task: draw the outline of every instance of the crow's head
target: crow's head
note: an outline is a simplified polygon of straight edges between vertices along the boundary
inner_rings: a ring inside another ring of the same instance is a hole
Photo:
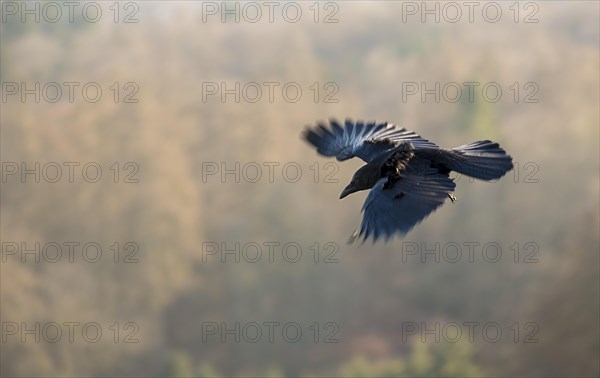
[[[353,176],[350,182],[342,192],[340,195],[340,199],[341,199],[352,193],[359,191],[370,189],[372,188],[380,177],[380,169],[374,164],[366,164],[357,170]]]

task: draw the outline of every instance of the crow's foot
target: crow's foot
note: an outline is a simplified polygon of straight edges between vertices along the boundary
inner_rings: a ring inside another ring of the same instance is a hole
[[[351,244],[358,238],[359,234],[359,230],[358,229],[354,231],[354,232],[350,237],[347,242],[347,244]]]

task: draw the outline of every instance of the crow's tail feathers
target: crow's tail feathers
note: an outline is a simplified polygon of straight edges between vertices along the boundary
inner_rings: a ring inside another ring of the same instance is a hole
[[[451,149],[451,158],[445,162],[450,169],[464,175],[483,180],[494,180],[500,178],[513,168],[512,159],[498,144],[485,139],[484,141],[478,141],[465,145]]]

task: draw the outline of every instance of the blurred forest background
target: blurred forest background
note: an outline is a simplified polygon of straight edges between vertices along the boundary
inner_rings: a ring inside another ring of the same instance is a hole
[[[502,3],[504,15],[498,23],[485,22],[477,11],[475,22],[420,22],[418,15],[402,21],[402,2],[337,2],[336,24],[320,22],[331,9],[323,9],[316,24],[309,3],[301,3],[304,17],[297,23],[285,22],[276,10],[274,22],[222,22],[214,15],[204,22],[201,2],[176,2],[137,2],[136,23],[113,22],[112,2],[102,2],[103,18],[94,24],[83,20],[38,23],[9,16],[1,25],[0,73],[3,83],[96,82],[104,89],[99,102],[83,101],[78,90],[72,103],[65,96],[55,103],[9,96],[1,105],[1,162],[60,162],[97,162],[104,168],[102,181],[90,184],[76,175],[74,182],[22,182],[18,175],[5,178],[1,190],[1,317],[3,323],[98,322],[104,334],[97,344],[82,341],[36,342],[2,334],[1,376],[453,376],[599,376],[599,303],[599,6],[597,2],[538,2],[537,23],[514,22],[509,3]],[[323,178],[332,171],[299,136],[304,126],[330,117],[388,121],[404,126],[447,148],[487,137],[500,143],[519,165],[496,184],[458,179],[455,204],[448,203],[400,241],[349,246],[344,243],[360,221],[364,192],[338,202],[339,194],[360,162],[339,163],[333,184]],[[299,342],[221,342],[216,338],[203,343],[202,322],[262,322],[300,323],[306,336]],[[232,263],[206,257],[206,243],[267,242],[298,242],[304,255],[296,264],[284,260]],[[499,82],[504,97],[493,104],[476,91],[474,100],[420,102],[418,94],[402,102],[402,83],[469,82]],[[98,263],[85,262],[76,254],[74,262],[25,261],[7,253],[7,244],[63,242],[99,242],[105,255]],[[462,337],[459,343],[403,336],[404,323],[498,322],[504,334],[499,343]],[[304,93],[298,102],[284,101],[276,88],[274,101],[220,101],[218,94],[203,102],[203,82],[249,83],[299,83]],[[504,255],[496,264],[483,260],[479,249],[472,264],[465,256],[456,263],[425,261],[401,253],[411,246],[498,242]],[[257,163],[265,169],[257,183],[201,175],[208,163]],[[335,322],[337,343],[312,342],[309,325]],[[137,263],[114,263],[110,245],[138,244]],[[310,245],[329,243],[335,242],[337,263],[314,262]],[[123,177],[127,161],[138,165],[137,183],[113,182],[110,166],[118,161]],[[510,85],[538,84],[537,103],[514,101]],[[291,161],[304,169],[297,183],[282,179],[281,167]],[[138,84],[137,103],[122,102],[128,81]],[[137,324],[136,343],[123,343],[128,321]],[[523,343],[528,321],[537,324],[535,343]],[[536,262],[524,263],[525,244],[537,246]],[[329,81],[339,88],[332,103],[323,101]],[[277,162],[273,183],[268,181],[265,162]],[[117,321],[122,331],[116,343],[109,327]],[[116,82],[122,89],[118,103],[109,87]],[[315,103],[310,86],[316,82],[322,91]],[[510,326],[517,322],[521,332],[516,343]],[[120,4],[119,22],[131,11]],[[320,175],[317,181],[310,167],[317,161]],[[522,255],[514,262],[514,243]]]

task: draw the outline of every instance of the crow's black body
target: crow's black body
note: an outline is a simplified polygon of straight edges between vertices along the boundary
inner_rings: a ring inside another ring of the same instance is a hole
[[[336,120],[330,120],[331,129],[320,123],[315,129],[307,128],[303,136],[308,142],[317,148],[318,153],[325,156],[334,156],[340,161],[355,157],[359,157],[367,163],[355,173],[350,183],[341,194],[340,199],[357,191],[371,189],[362,210],[364,214],[360,229],[356,231],[351,240],[362,235],[365,240],[372,235],[374,241],[383,236],[388,239],[396,233],[404,235],[419,222],[436,209],[448,198],[454,201],[453,193],[455,185],[449,174],[453,171],[483,180],[493,180],[501,177],[512,168],[512,159],[499,145],[488,140],[477,142],[451,149],[443,149],[414,133],[388,123],[369,123],[346,121],[343,128]]]

